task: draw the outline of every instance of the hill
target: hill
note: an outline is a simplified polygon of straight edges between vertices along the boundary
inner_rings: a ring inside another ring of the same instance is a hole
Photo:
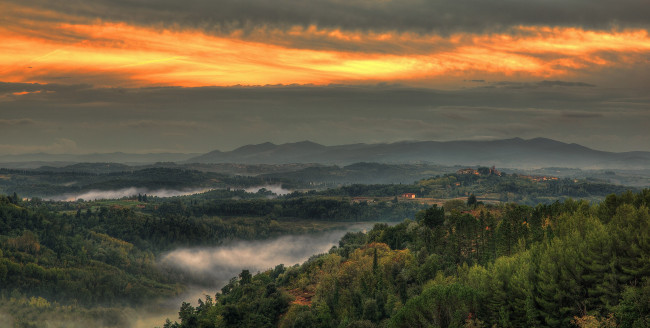
[[[414,218],[395,225],[378,224],[368,232],[348,233],[328,253],[313,255],[305,264],[288,267],[280,265],[254,275],[245,269],[212,297],[208,296],[195,307],[188,303],[182,303],[179,313],[180,323],[166,321],[164,328],[197,327],[390,327],[647,327],[650,323],[650,268],[647,257],[650,218],[647,205],[650,201],[650,189],[636,194],[609,195],[598,205],[570,200],[532,207],[513,204],[497,207],[478,206],[468,212],[434,206],[417,213]]]

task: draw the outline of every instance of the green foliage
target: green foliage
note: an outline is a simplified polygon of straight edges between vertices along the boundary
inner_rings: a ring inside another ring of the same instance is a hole
[[[624,291],[623,291],[620,303],[616,306],[615,311],[616,317],[619,319],[621,328],[627,328],[650,327],[650,277],[645,277],[640,285],[641,286],[626,286]]]
[[[154,213],[163,216],[172,214],[199,217],[204,215],[226,217],[237,216],[283,218],[294,218],[330,221],[395,221],[402,220],[407,217],[413,217],[417,211],[426,206],[418,203],[402,202],[391,204],[383,202],[369,204],[365,202],[352,202],[348,199],[328,197],[308,197],[304,196],[296,197],[292,196],[275,199],[229,200],[208,200],[191,204],[179,200],[176,204],[167,202],[160,206]]]
[[[131,243],[88,228],[89,221],[84,218],[57,214],[41,210],[35,211],[9,203],[0,201],[0,243],[2,254],[0,261],[0,292],[6,297],[12,289],[28,296],[40,296],[66,303],[100,304],[113,305],[128,302],[141,303],[149,299],[177,293],[179,288],[156,270],[153,253],[137,248]]]
[[[368,204],[321,196],[294,195],[273,200],[255,199],[232,201],[186,197],[164,201],[147,197],[147,209],[142,212],[119,206],[81,207],[87,203],[60,204],[19,200],[17,195],[0,196],[0,296],[14,306],[21,304],[34,311],[49,311],[63,304],[118,305],[128,302],[143,303],[152,298],[178,293],[179,287],[155,267],[155,253],[181,245],[214,244],[230,238],[260,238],[293,231],[287,226],[301,216],[322,220],[365,220],[381,214],[416,216],[395,225],[378,224],[368,233],[349,233],[327,254],[315,256],[302,265],[289,268],[281,266],[255,275],[245,270],[213,298],[207,297],[195,307],[184,303],[179,312],[180,323],[168,322],[164,327],[347,327],[436,326],[561,327],[616,324],[622,327],[646,327],[649,321],[650,231],[650,191],[607,196],[600,204],[569,200],[536,206],[509,204],[493,206],[479,205],[467,212],[466,202],[422,210],[408,202]],[[248,218],[216,217],[218,213],[254,215]]]
[[[392,318],[389,327],[462,327],[466,324],[466,319],[479,311],[480,304],[477,291],[470,287],[457,283],[447,285],[434,283],[424,288],[421,294],[409,300]]]
[[[432,229],[443,224],[445,219],[445,212],[443,207],[438,208],[435,204],[430,208],[418,212],[415,217],[418,222],[420,222],[429,228]]]
[[[270,271],[253,276],[245,269],[240,275],[241,279],[232,281],[228,286],[224,287],[224,292],[216,295],[214,301],[211,296],[206,295],[204,300],[199,299],[197,308],[185,302],[181,305],[179,313],[180,323],[168,321],[162,327],[169,328],[184,328],[241,327],[277,327],[280,315],[287,311],[291,297],[287,293],[277,288],[271,276],[274,272]],[[311,318],[303,317],[304,324],[309,323]]]
[[[474,215],[456,212],[448,213],[436,207],[417,213],[417,221],[407,221],[393,226],[378,224],[366,234],[348,234],[327,254],[314,257],[302,265],[290,268],[279,274],[263,273],[253,276],[252,280],[266,281],[295,301],[286,308],[256,322],[276,322],[281,327],[605,327],[647,327],[650,321],[650,282],[648,268],[648,241],[650,237],[647,190],[637,194],[609,197],[598,206],[570,200],[535,207],[508,205],[490,209],[479,206]],[[218,298],[225,312],[212,319],[230,318],[232,324],[243,325],[251,314],[235,310],[245,306],[240,301],[250,287],[241,281],[234,280]],[[246,300],[247,304],[258,301],[260,297]],[[603,218],[604,213],[613,213],[611,217]]]

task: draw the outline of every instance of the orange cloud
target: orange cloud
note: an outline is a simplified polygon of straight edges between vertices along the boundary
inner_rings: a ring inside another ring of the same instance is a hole
[[[8,82],[31,82],[50,83],[60,81],[86,82],[103,86],[139,86],[156,85],[201,86],[292,84],[362,83],[372,81],[420,81],[448,76],[461,76],[468,79],[485,74],[539,78],[565,77],[580,72],[647,62],[650,51],[650,39],[646,30],[614,31],[592,31],[576,28],[520,27],[509,33],[484,35],[458,34],[447,37],[398,33],[351,32],[333,29],[297,28],[286,30],[257,30],[244,37],[242,32],[223,36],[210,35],[198,30],[162,30],[119,23],[96,22],[52,25],[35,24],[28,34],[25,28],[0,27],[0,80]]]

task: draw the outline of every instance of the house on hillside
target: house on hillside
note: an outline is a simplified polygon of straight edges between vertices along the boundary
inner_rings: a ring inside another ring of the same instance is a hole
[[[401,197],[409,199],[414,199],[416,198],[416,194],[412,193],[405,193],[401,195],[403,196]]]
[[[479,175],[479,173],[477,170],[470,168],[464,168],[466,169],[461,169],[457,171],[457,174],[462,175]]]

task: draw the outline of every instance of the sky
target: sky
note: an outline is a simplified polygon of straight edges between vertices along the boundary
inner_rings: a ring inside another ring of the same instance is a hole
[[[645,0],[454,0],[296,0],[92,1],[0,0],[0,155],[32,153],[174,152],[200,153],[266,142],[282,143],[308,140],[327,145],[428,140],[483,140],[545,137],[607,151],[650,151],[650,7]]]

